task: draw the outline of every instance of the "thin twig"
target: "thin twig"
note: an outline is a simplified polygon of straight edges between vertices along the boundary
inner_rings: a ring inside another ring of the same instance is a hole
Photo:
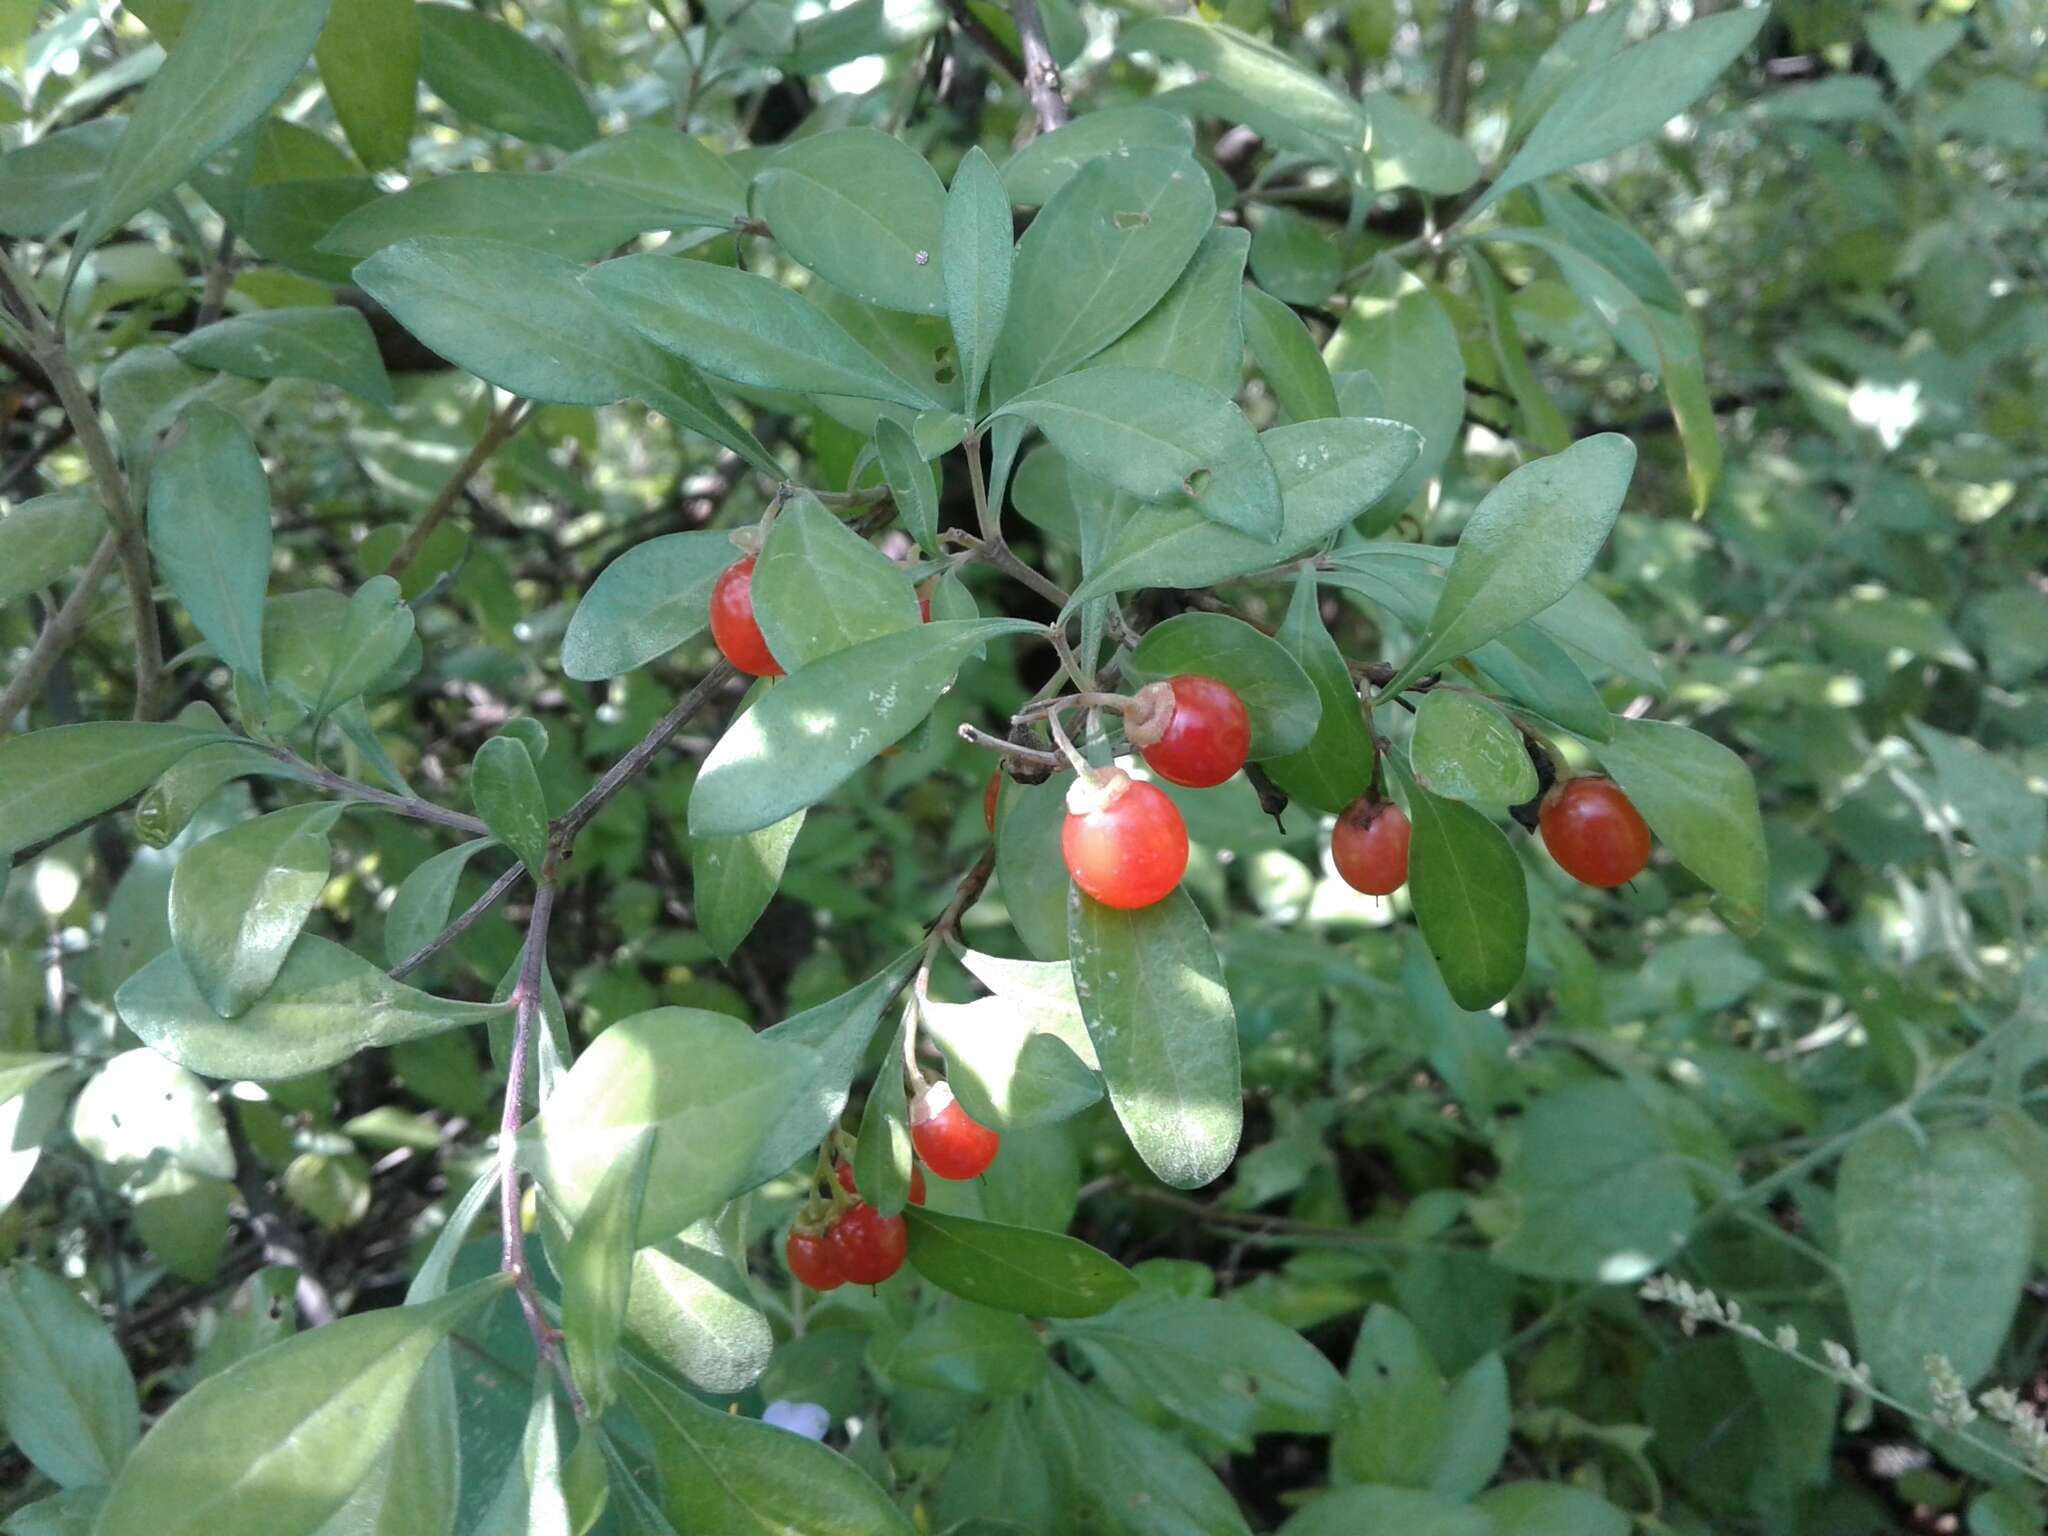
[[[225,226],[222,231],[214,257],[207,269],[201,303],[195,317],[194,329],[202,329],[221,318],[234,270],[233,259],[235,236],[232,226]]]
[[[987,733],[968,723],[962,723],[957,730],[961,740],[1015,759],[1054,770],[1065,768],[1065,761],[1055,752],[1028,747]]]
[[[1068,109],[1062,90],[1059,70],[1051,50],[1036,0],[1011,0],[1011,11],[1017,27],[1024,66],[1024,89],[1031,102],[1040,132],[1049,133],[1064,125],[1068,119]]]
[[[619,760],[593,787],[552,824],[551,840],[560,854],[566,856],[577,835],[615,795],[644,770],[676,734],[737,674],[729,662],[720,661],[627,755]]]
[[[425,945],[390,970],[389,975],[395,980],[401,980],[451,944],[495,907],[526,874],[524,863],[515,862],[465,911]]]
[[[0,736],[12,728],[10,724],[40,690],[49,671],[84,626],[101,585],[120,557],[120,535],[110,531],[101,541],[68,598],[44,626],[30,654],[0,697]]]
[[[534,1026],[540,1014],[544,984],[546,944],[555,895],[553,880],[544,880],[537,888],[526,937],[519,977],[513,995],[515,1024],[499,1135],[501,1268],[513,1278],[522,1309],[540,1357],[552,1366],[566,1391],[578,1420],[588,1411],[558,1346],[559,1335],[542,1312],[540,1298],[525,1260],[525,1239],[522,1215],[522,1187],[516,1153],[525,1083],[526,1062],[534,1042]]]
[[[383,574],[397,578],[409,567],[463,493],[469,483],[491,456],[531,418],[532,412],[528,401],[513,399],[493,415],[488,425],[384,568]]]
[[[33,294],[25,279],[4,252],[0,252],[0,286],[27,325],[32,354],[51,384],[74,429],[97,486],[104,511],[118,538],[118,554],[128,586],[136,650],[135,719],[154,719],[163,674],[163,658],[154,602],[148,551],[142,525],[131,503],[128,482],[104,433],[95,404],[76,370],[62,335]]]
[[[1475,0],[1452,0],[1444,42],[1438,88],[1438,122],[1448,133],[1461,137],[1464,131],[1470,92],[1470,70],[1475,18]]]
[[[479,818],[414,797],[381,790],[323,768],[284,748],[269,748],[270,755],[288,766],[296,776],[348,798],[369,803],[403,816],[479,836],[490,836],[490,828]]]
[[[1021,85],[1025,79],[1025,67],[1012,48],[981,21],[964,0],[948,0],[949,9],[956,24],[969,35],[990,61]]]

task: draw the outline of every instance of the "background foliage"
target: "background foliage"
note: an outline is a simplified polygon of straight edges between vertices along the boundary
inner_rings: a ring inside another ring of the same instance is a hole
[[[0,1],[0,729],[0,1244],[0,1400],[8,1531],[1227,1532],[2040,1531],[2048,1150],[2043,1134],[2048,394],[2042,17],[2017,0],[1773,6],[1394,0],[1174,12],[1072,0],[420,3],[404,0]],[[1226,674],[1250,700],[1277,818],[1250,781],[1178,796],[1196,845],[1183,893],[1123,924],[1068,893],[1055,848],[1063,786],[1004,782],[992,862],[980,795],[1012,713],[1058,676],[1043,626],[1064,619],[1081,668]],[[1007,1134],[991,1172],[911,1212],[912,1266],[879,1289],[805,1293],[780,1258],[821,1135],[859,1130],[862,1191],[903,1203],[896,997],[921,998],[926,1061]],[[1503,812],[1530,793],[1516,723],[1631,790],[1661,851],[1624,891],[1578,887]],[[1417,827],[1411,891],[1378,902],[1334,878],[1328,824],[1373,778],[1375,731]],[[743,692],[702,631],[709,585],[772,509],[755,594],[787,681]]]

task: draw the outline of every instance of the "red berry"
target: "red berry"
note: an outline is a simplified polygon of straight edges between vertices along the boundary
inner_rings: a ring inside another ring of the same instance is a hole
[[[1105,906],[1127,910],[1147,907],[1167,897],[1178,884],[1187,866],[1189,847],[1187,831],[1177,807],[1156,785],[1132,781],[1118,770],[1099,783],[1078,782],[1069,795],[1069,812],[1061,833],[1063,859],[1078,888]]]
[[[843,1284],[846,1278],[827,1232],[814,1233],[793,1229],[789,1235],[786,1246],[786,1258],[789,1271],[799,1282],[816,1291],[823,1292],[832,1290]]]
[[[1599,888],[1614,888],[1634,878],[1647,865],[1652,843],[1650,830],[1626,794],[1610,779],[1603,776],[1581,776],[1558,782],[1545,796],[1539,809],[1539,824],[1544,843],[1560,867],[1580,882]]]
[[[1224,783],[1245,764],[1252,735],[1248,713],[1239,695],[1226,684],[1205,676],[1184,673],[1168,680],[1170,708],[1162,725],[1152,725],[1149,744],[1140,745],[1144,761],[1157,775],[1184,787],[1203,788]]]
[[[926,1204],[927,1186],[922,1171],[914,1166],[910,1176],[909,1203],[919,1206]],[[847,1193],[858,1195],[852,1163],[842,1161],[836,1165],[836,1174],[839,1184]]]
[[[997,770],[989,779],[983,795],[983,808],[985,821],[992,836],[995,832],[997,812],[1002,779],[1001,771]]]
[[[1332,859],[1341,878],[1356,890],[1374,896],[1388,896],[1407,880],[1411,831],[1410,819],[1394,804],[1361,798],[1345,811],[1332,833]]]
[[[711,633],[721,653],[737,669],[755,677],[784,675],[784,670],[771,652],[755,616],[751,594],[751,583],[755,567],[755,557],[749,556],[735,563],[719,576],[712,591],[709,608]]]
[[[836,1221],[828,1234],[841,1276],[856,1284],[875,1285],[887,1280],[899,1270],[907,1253],[907,1225],[902,1215],[884,1218],[874,1207],[860,1202]]]
[[[950,1180],[967,1180],[980,1176],[996,1158],[1001,1138],[999,1133],[971,1119],[959,1103],[948,1084],[939,1081],[924,1090],[910,1108],[911,1137],[918,1156],[935,1175]]]

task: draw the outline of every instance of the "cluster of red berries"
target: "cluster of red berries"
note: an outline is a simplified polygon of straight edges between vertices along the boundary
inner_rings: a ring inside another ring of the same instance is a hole
[[[821,1293],[845,1284],[878,1285],[900,1270],[908,1249],[908,1226],[901,1214],[887,1218],[860,1198],[851,1161],[841,1160],[835,1166],[836,1183],[849,1201],[836,1195],[819,1215],[801,1215],[789,1234],[785,1252],[790,1273],[801,1283]],[[938,1082],[922,1090],[910,1110],[911,1137],[918,1158],[935,1176],[959,1182],[977,1177],[993,1163],[1000,1146],[1000,1134],[969,1117],[945,1082]],[[923,1168],[912,1166],[908,1203],[922,1207],[928,1191]]]
[[[1646,867],[1651,849],[1651,831],[1626,794],[1609,777],[1584,775],[1558,781],[1541,797],[1536,820],[1547,850],[1564,871],[1585,885],[1608,889],[1628,883]],[[1354,888],[1368,895],[1388,896],[1407,881],[1411,823],[1397,806],[1368,794],[1346,810],[1333,830],[1331,852],[1338,875]]]
[[[1070,791],[1061,840],[1063,859],[1077,887],[1102,905],[1128,910],[1151,906],[1173,892],[1185,872],[1190,844],[1182,814],[1163,790],[1112,769],[1079,777]],[[1224,783],[1245,764],[1250,744],[1250,720],[1242,698],[1226,684],[1199,674],[1181,674],[1143,689],[1125,705],[1126,734],[1153,773],[1184,788],[1205,788]],[[1625,793],[1605,776],[1585,775],[1558,781],[1541,799],[1537,822],[1546,847],[1562,869],[1585,885],[1609,889],[1626,883],[1646,866],[1651,848],[1650,830]],[[1411,823],[1401,808],[1369,792],[1344,811],[1332,835],[1332,858],[1340,878],[1364,894],[1388,896],[1407,881]],[[752,611],[751,584],[755,561],[750,555],[727,569],[713,586],[709,621],[718,648],[736,668],[753,676],[782,675]],[[990,777],[983,799],[985,821],[994,833],[1001,771]],[[929,597],[920,597],[924,618],[930,618]]]

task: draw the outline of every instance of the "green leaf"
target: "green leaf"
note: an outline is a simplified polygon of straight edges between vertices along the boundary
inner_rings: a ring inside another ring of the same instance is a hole
[[[1448,1387],[1418,1328],[1393,1307],[1376,1304],[1369,1309],[1357,1337],[1346,1374],[1354,1402],[1332,1441],[1333,1466],[1341,1481],[1421,1488],[1432,1458],[1448,1427]]]
[[[201,994],[175,951],[158,956],[121,987],[114,1000],[124,1023],[158,1053],[201,1076],[265,1081],[301,1075],[343,1062],[360,1050],[427,1036],[460,1025],[487,1020],[508,1011],[505,1004],[460,1002],[434,997],[390,980],[370,963],[334,942],[304,933],[294,945],[270,990],[232,1023],[221,1019]]]
[[[165,723],[110,721],[49,728],[0,741],[0,824],[8,851],[39,843],[86,822],[136,796],[192,750],[224,740],[224,732]]]
[[[947,312],[942,237],[948,193],[924,157],[901,141],[871,128],[852,127],[808,135],[781,149],[753,181],[754,205],[788,255],[857,299],[889,309],[938,315]]]
[[[1944,807],[1960,821],[1963,830],[1981,854],[2021,872],[2048,839],[2048,802],[2032,790],[2019,770],[1973,742],[1915,722],[1911,730],[1933,765]]]
[[[1067,1120],[1102,1097],[1101,1084],[1062,1034],[1047,1030],[1030,1013],[1020,1010],[1010,998],[995,995],[964,1004],[929,1001],[924,1006],[925,1029],[947,1058],[947,1079],[970,1117],[998,1131],[1006,1132]]]
[[[378,574],[365,583],[350,597],[328,589],[293,593],[270,599],[264,613],[263,649],[271,687],[312,717],[322,717],[371,688],[397,664],[414,638],[415,619],[395,579]]]
[[[552,1371],[536,1367],[529,1408],[518,1450],[491,1500],[476,1523],[474,1536],[576,1536],[564,1483],[557,1405]],[[603,1433],[594,1426],[590,1433]]]
[[[1052,196],[1018,244],[1009,315],[993,360],[990,398],[999,402],[1072,370],[1128,330],[1162,298],[1185,269],[1212,226],[1216,205],[1208,179],[1185,153],[1136,148],[1125,155],[1088,161]]]
[[[1452,799],[1500,807],[1520,804],[1536,796],[1539,788],[1535,770],[1519,730],[1494,703],[1474,694],[1438,689],[1427,694],[1415,714],[1409,755],[1417,782],[1429,792]]]
[[[647,230],[665,227],[674,216],[634,194],[600,182],[540,173],[460,172],[415,181],[404,190],[369,202],[345,215],[320,242],[320,251],[359,261],[399,241],[437,237],[464,237],[509,243],[579,262],[598,257]]]
[[[1509,145],[1517,144],[1571,80],[1590,65],[1612,56],[1624,45],[1630,16],[1625,9],[1607,8],[1585,14],[1564,28],[1542,53],[1520,85],[1515,98],[1509,134]]]
[[[1480,812],[1460,802],[1439,797],[1417,787],[1410,791],[1408,807],[1412,825],[1409,890],[1416,919],[1450,994],[1461,1008],[1479,1012],[1501,1000],[1521,977],[1524,968],[1529,921],[1527,886],[1522,866],[1506,836]]]
[[[849,1459],[803,1436],[706,1406],[653,1374],[635,1369],[622,1378],[623,1397],[652,1443],[664,1512],[677,1527],[704,1536],[764,1536],[771,1532],[802,1532],[806,1536],[910,1536],[914,1528],[886,1494]]]
[[[1255,365],[1284,416],[1295,423],[1340,416],[1334,383],[1306,325],[1291,307],[1256,287],[1246,286],[1242,294],[1242,328]]]
[[[344,304],[319,307],[266,309],[224,318],[181,339],[172,348],[178,357],[192,365],[251,379],[303,378],[336,385],[375,405],[390,405],[393,397],[372,329],[361,312]],[[201,408],[195,408],[186,420],[196,420]]]
[[[1147,1290],[1095,1318],[1062,1326],[1060,1337],[1077,1345],[1100,1383],[1139,1414],[1156,1404],[1178,1419],[1238,1449],[1250,1449],[1254,1435],[1267,1432],[1329,1434],[1347,1403],[1345,1383],[1323,1352],[1291,1328],[1240,1302],[1178,1297]]]
[[[585,592],[564,634],[560,656],[565,674],[580,681],[604,680],[638,669],[693,638],[707,628],[709,594],[717,579],[739,556],[724,532],[699,531],[664,535],[633,546],[606,567]]]
[[[1225,615],[1194,612],[1177,616],[1147,630],[1125,669],[1129,681],[1142,682],[1188,673],[1210,676],[1230,686],[1244,702],[1251,719],[1250,758],[1254,761],[1301,752],[1314,740],[1323,710],[1322,700],[1300,661],[1283,642],[1270,638],[1249,624]]]
[[[590,270],[583,282],[608,312],[659,347],[678,353],[713,375],[758,388],[839,394],[906,405],[917,411],[941,409],[944,402],[897,375],[818,308],[771,279],[699,261],[652,253],[616,259]]]
[[[33,143],[0,155],[0,235],[40,239],[52,235],[80,216],[105,174],[107,163],[125,125],[118,119],[98,118],[44,135]]]
[[[1610,432],[1582,440],[1563,452],[1519,466],[1488,493],[1466,524],[1436,609],[1414,652],[1389,687],[1394,692],[1432,668],[1463,655],[1561,600],[1586,574],[1612,528],[1634,468],[1636,453],[1631,440]]]
[[[1085,1243],[1062,1234],[947,1215],[913,1205],[904,1211],[909,1228],[909,1260],[923,1278],[941,1289],[981,1306],[1038,1317],[1087,1317],[1105,1311],[1138,1289],[1137,1277],[1113,1259]]]
[[[1433,196],[1448,197],[1468,190],[1480,177],[1480,164],[1471,149],[1458,138],[1388,94],[1375,92],[1363,102],[1370,124],[1369,159],[1374,193],[1389,192],[1409,186]]]
[[[1381,498],[1413,461],[1420,442],[1413,430],[1395,422],[1366,418],[1349,418],[1276,428],[1261,435],[1260,442],[1276,472],[1282,492],[1282,524],[1278,541],[1267,543],[1222,527],[1192,508],[1141,508],[1122,523],[1101,560],[1076,590],[1069,606],[1100,594],[1147,586],[1198,588],[1260,570],[1317,546]]]
[[[10,605],[28,594],[42,590],[88,561],[108,529],[97,499],[84,491],[66,491],[40,497],[13,506],[0,521],[0,608]]]
[[[945,203],[941,234],[944,294],[969,416],[977,415],[982,386],[1008,311],[1015,253],[1010,197],[987,155],[976,145],[961,160]]]
[[[421,38],[420,72],[425,84],[459,116],[486,128],[517,138],[577,150],[598,137],[598,124],[575,79],[550,54],[509,25],[463,6],[428,2],[417,7]]]
[[[728,962],[776,894],[792,847],[804,823],[805,813],[800,811],[779,822],[737,837],[691,837],[690,852],[695,916],[700,934],[720,960]]]
[[[1005,620],[937,621],[833,653],[782,680],[730,726],[704,762],[689,801],[689,827],[693,836],[734,836],[764,828],[818,802],[924,718],[965,660],[995,638],[1038,630],[1037,624]]]
[[[643,1131],[652,1127],[654,1143],[637,1243],[657,1242],[718,1209],[740,1189],[770,1126],[790,1108],[819,1061],[814,1051],[757,1036],[732,1016],[685,1008],[660,1008],[612,1023],[591,1043],[556,1087],[543,1112],[520,1134],[519,1157],[573,1221],[580,1221],[605,1173]]]
[[[1519,322],[1512,309],[1509,292],[1485,257],[1474,247],[1465,255],[1486,319],[1488,333],[1503,377],[1516,403],[1518,432],[1543,453],[1558,453],[1570,443],[1569,424],[1532,368],[1521,338]]]
[[[510,1277],[492,1277],[431,1303],[375,1311],[345,1318],[246,1357],[176,1401],[122,1467],[95,1528],[98,1536],[214,1536],[260,1529],[268,1536],[313,1536],[393,1451],[416,1382],[444,1337],[502,1291]]]
[[[1242,380],[1244,347],[1241,301],[1249,236],[1241,229],[1211,229],[1180,276],[1146,315],[1096,357],[1094,366],[1157,368],[1189,379],[1226,398],[1234,397]]]
[[[594,1412],[599,1415],[615,1396],[639,1231],[654,1144],[654,1131],[648,1126],[632,1137],[621,1155],[600,1178],[563,1254],[561,1274],[565,1346],[575,1381]]]
[[[1573,76],[1535,123],[1524,143],[1469,211],[1476,214],[1519,186],[1608,155],[1643,140],[1701,96],[1753,40],[1770,12],[1745,8],[1699,19],[1592,63]]]
[[[898,1065],[904,1057],[904,1031],[916,1025],[908,1010],[884,1053],[862,1110],[854,1167],[855,1179],[863,1199],[886,1216],[895,1216],[907,1206],[913,1167],[913,1150],[909,1132],[907,1098],[904,1076]]]
[[[1038,1442],[1050,1470],[1059,1515],[1071,1523],[1063,1529],[1117,1532],[1124,1536],[1247,1536],[1248,1530],[1234,1500],[1200,1458],[1174,1438],[1120,1408],[1102,1392],[1081,1386],[1063,1372],[1054,1372],[1033,1399],[1030,1437]]]
[[[1629,1536],[1636,1526],[1629,1514],[1596,1495],[1567,1485],[1528,1480],[1512,1482],[1489,1490],[1477,1500],[1477,1509],[1491,1520],[1494,1536],[1554,1536],[1561,1531],[1575,1536]]]
[[[342,804],[316,803],[282,810],[239,823],[192,846],[178,862],[171,883],[169,905],[170,929],[175,949],[193,983],[215,1013],[228,1020],[241,1016],[271,987],[329,878],[331,857],[327,834],[344,808]]]
[[[132,1452],[140,1433],[136,1384],[108,1327],[67,1282],[38,1267],[22,1266],[0,1274],[0,1421],[16,1448],[46,1476],[66,1489],[109,1482]]]
[[[738,223],[747,217],[747,183],[730,163],[695,137],[665,124],[646,122],[591,144],[564,159],[553,174],[598,183],[631,193],[691,224]]]
[[[627,1330],[639,1347],[705,1392],[738,1392],[755,1382],[768,1364],[776,1344],[768,1322],[754,1301],[752,1289],[723,1236],[711,1221],[699,1221],[674,1238],[640,1250],[635,1257],[626,1321]]]
[[[1117,42],[1123,53],[1146,53],[1192,65],[1240,96],[1275,113],[1305,131],[1353,153],[1364,149],[1372,127],[1361,104],[1309,71],[1279,49],[1232,26],[1179,17],[1152,17],[1123,32]]]
[[[1058,777],[1036,786],[1007,781],[1000,792],[996,835],[998,887],[1011,921],[1030,953],[1045,961],[1062,960],[1068,956],[1067,908],[1072,885],[1060,853],[1059,841],[1066,815],[1064,779]]]
[[[9,1052],[0,1052],[0,1106],[10,1102],[24,1093],[37,1082],[57,1069],[69,1066],[72,1059],[66,1054]]]
[[[1306,570],[1298,579],[1288,612],[1275,636],[1276,644],[1294,661],[1312,687],[1318,700],[1315,730],[1307,743],[1296,752],[1267,761],[1266,771],[1291,798],[1330,814],[1340,814],[1365,792],[1375,776],[1375,748],[1347,662],[1322,623],[1315,574]]]
[[[1446,1425],[1429,1459],[1425,1480],[1432,1490],[1451,1499],[1468,1500],[1487,1486],[1498,1473],[1509,1450],[1512,1410],[1507,1374],[1499,1353],[1490,1353],[1478,1360],[1453,1384],[1446,1400]]]
[[[787,670],[794,671],[835,653],[917,627],[921,618],[918,600],[906,573],[809,494],[798,493],[783,506],[761,547],[751,589],[754,612],[771,651]]]
[[[994,415],[1021,417],[1040,429],[1060,452],[1084,470],[1147,502],[1192,505],[1207,518],[1270,544],[1282,529],[1281,491],[1276,473],[1249,421],[1228,398],[1184,377],[1157,369],[1104,366],[1064,375],[1010,398]]]
[[[140,211],[185,180],[188,174],[262,115],[282,96],[312,52],[328,10],[328,0],[210,0],[196,12],[137,102],[101,176],[95,181],[91,201],[70,258],[73,277],[91,250]]]
[[[1281,1536],[1349,1536],[1363,1531],[1398,1530],[1405,1536],[1496,1536],[1496,1528],[1482,1511],[1432,1493],[1389,1486],[1360,1486],[1336,1490],[1314,1500],[1280,1527]],[[1558,1526],[1555,1536],[1582,1536],[1577,1526]]]
[[[1464,414],[1465,367],[1455,327],[1426,284],[1391,261],[1380,260],[1364,284],[1355,289],[1344,318],[1322,355],[1331,373],[1365,369],[1381,384],[1384,415],[1412,425],[1423,439],[1420,455],[1388,494],[1380,527],[1391,521],[1447,463],[1459,444]]]
[[[928,554],[938,554],[937,532],[939,512],[939,495],[933,472],[909,431],[894,416],[878,415],[875,426],[875,442],[877,458],[905,529]]]
[[[518,855],[536,881],[541,880],[549,856],[549,824],[542,788],[525,743],[510,734],[490,738],[478,749],[472,764],[470,789],[474,805],[494,837]]]
[[[1629,1285],[1662,1267],[1686,1240],[1697,1210],[1684,1162],[1666,1130],[1630,1085],[1610,1080],[1577,1082],[1539,1096],[1516,1123],[1502,1146],[1503,1171],[1493,1193],[1502,1210],[1502,1229],[1491,1250],[1496,1261],[1520,1273],[1555,1279]]]
[[[765,1041],[799,1047],[815,1053],[818,1063],[797,1094],[796,1106],[770,1129],[755,1156],[743,1188],[752,1188],[785,1172],[801,1158],[814,1154],[818,1144],[839,1119],[847,1102],[850,1081],[865,1059],[882,1010],[895,997],[922,957],[922,945],[902,953],[878,974],[834,999],[794,1015],[762,1032]]]
[[[1108,908],[1074,890],[1069,903],[1069,941],[1077,994],[1113,1107],[1136,1151],[1154,1175],[1175,1188],[1198,1188],[1227,1170],[1241,1136],[1243,1111],[1236,1018],[1219,959],[1199,910],[1183,888],[1159,903],[1132,912]]]
[[[1001,172],[1009,203],[1027,207],[1041,207],[1088,162],[1138,149],[1192,152],[1194,144],[1192,127],[1184,117],[1150,106],[1138,105],[1097,110],[1074,118],[1051,133],[1035,136],[1005,162]]]
[[[1344,274],[1342,252],[1321,223],[1285,208],[1271,208],[1262,214],[1253,232],[1249,253],[1251,269],[1260,289],[1289,304],[1322,305],[1341,284]]]
[[[436,854],[421,863],[401,882],[385,915],[384,930],[385,951],[388,960],[394,967],[416,953],[446,928],[460,879],[474,855],[494,845],[491,838],[473,840]]]
[[[412,0],[331,0],[329,15],[314,52],[320,76],[339,123],[361,162],[373,170],[402,164],[408,157],[415,119],[422,45],[417,9]]]
[[[10,1515],[4,1528],[8,1536],[90,1536],[99,1510],[106,1498],[105,1486],[85,1486],[55,1493],[21,1506]]]
[[[1919,22],[1907,16],[1879,11],[1868,15],[1864,27],[1872,49],[1882,58],[1900,92],[1910,94],[1933,66],[1965,37],[1969,24],[1960,16],[1935,16]]]
[[[888,1361],[889,1378],[902,1384],[986,1397],[1014,1396],[1030,1391],[1046,1377],[1046,1352],[1033,1329],[1020,1315],[957,1302],[924,1319],[907,1333]]]
[[[583,270],[572,262],[502,242],[429,238],[389,246],[356,269],[355,280],[432,349],[492,384],[532,399],[597,406],[633,396],[682,426],[731,448],[762,472],[781,479],[784,471],[764,446],[729,414],[689,365],[642,340],[617,321],[579,281]]]
[[[1934,1353],[1946,1357],[1967,1387],[1980,1381],[1993,1366],[2013,1319],[2030,1268],[2033,1204],[2027,1180],[1993,1134],[1979,1129],[1951,1129],[1929,1134],[1887,1123],[1866,1131],[1852,1143],[1836,1177],[1838,1253],[1858,1357],[1869,1362],[1879,1386],[1919,1407],[1931,1402],[1925,1359]]]
[[[147,520],[151,554],[202,635],[229,666],[259,682],[264,677],[262,631],[271,549],[270,496],[261,458],[239,418],[215,405],[200,403],[185,413],[183,428],[164,448],[150,481]]]
[[[1615,719],[1613,738],[1595,746],[1602,765],[1634,803],[1658,839],[1719,895],[1723,916],[1739,931],[1754,931],[1763,922],[1769,899],[1768,860],[1754,779],[1740,755],[1715,740],[1676,724],[1651,720]]]

